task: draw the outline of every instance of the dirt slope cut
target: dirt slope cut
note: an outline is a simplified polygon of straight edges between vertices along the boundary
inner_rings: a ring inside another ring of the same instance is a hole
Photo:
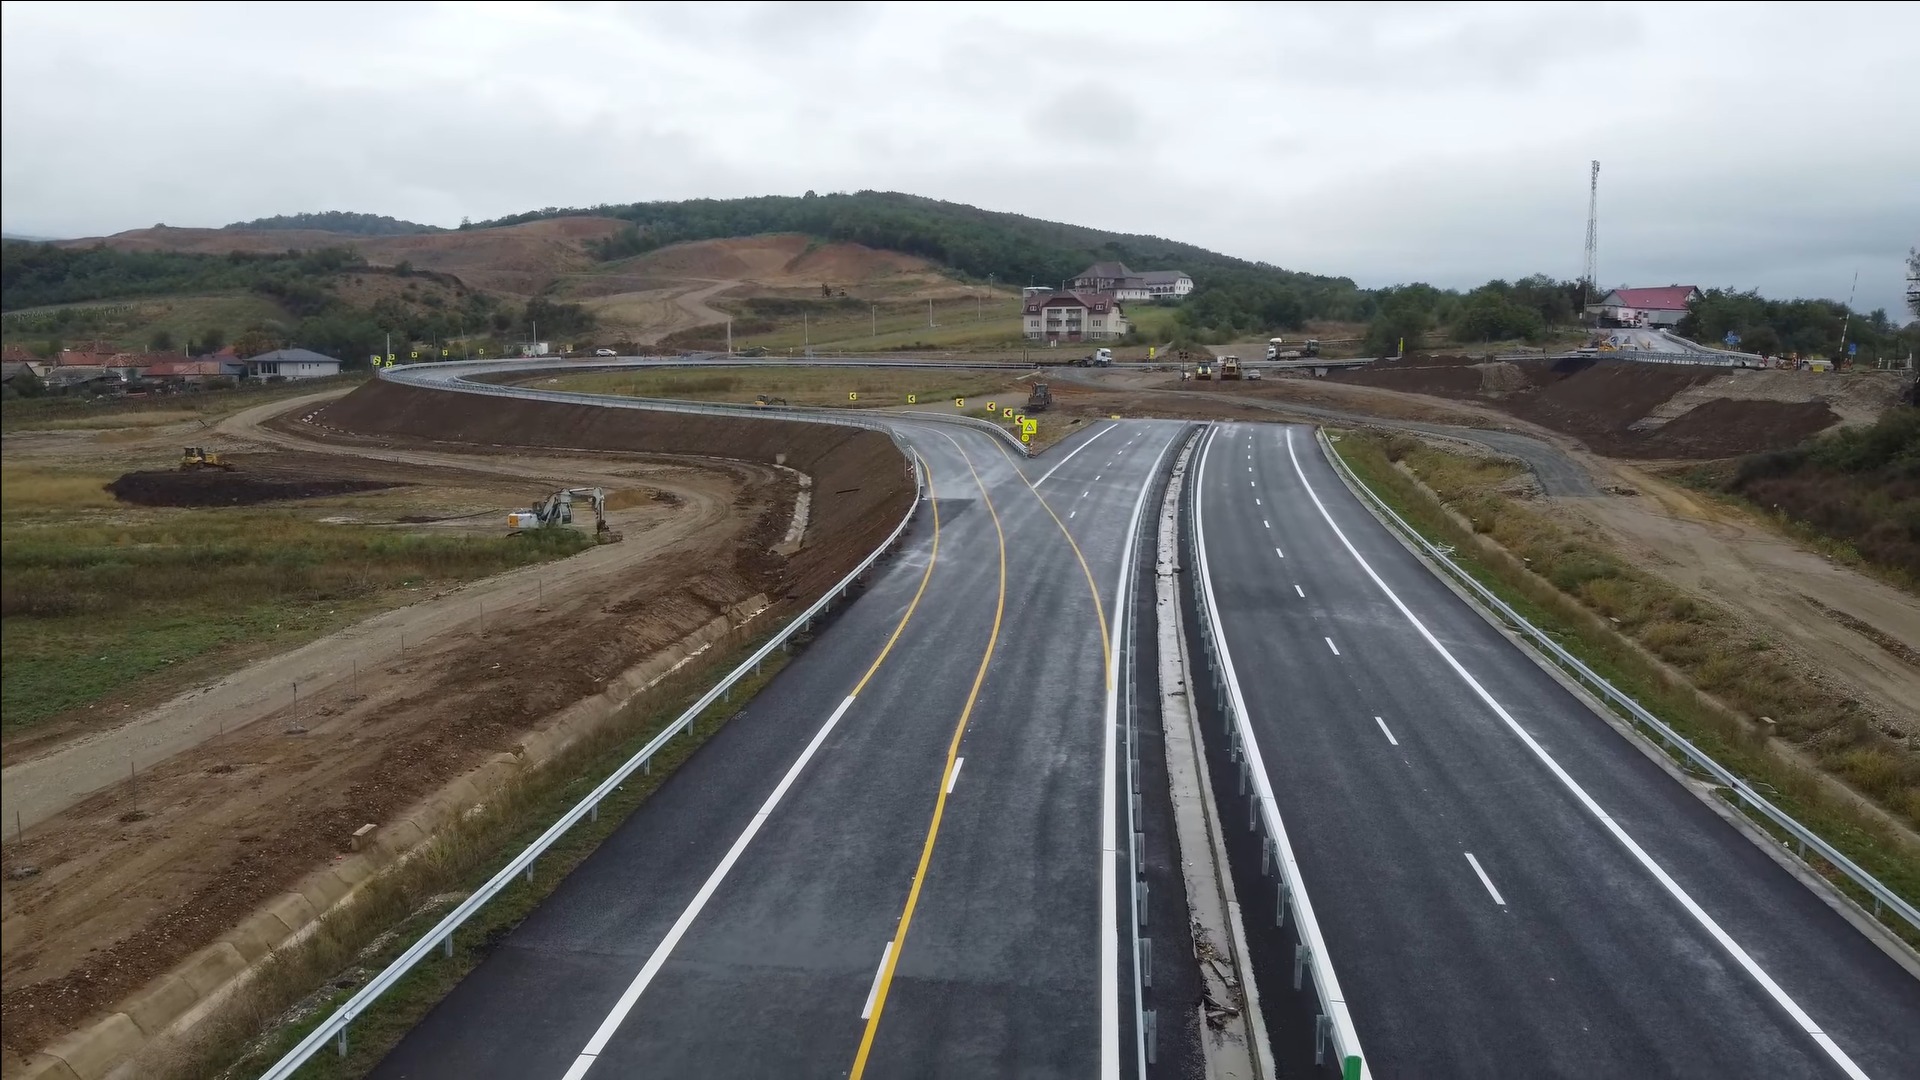
[[[772,295],[819,297],[822,284],[862,299],[937,298],[970,294],[969,287],[949,277],[939,265],[915,256],[848,243],[823,243],[803,234],[788,233],[696,241],[676,244],[600,267],[568,280],[564,288],[571,297],[595,297],[696,283],[735,282],[737,296]]]
[[[912,474],[892,440],[874,431],[770,419],[713,417],[496,397],[422,388],[375,380],[323,410],[319,424],[360,433],[493,446],[508,442],[521,446],[724,457],[787,466],[812,476],[813,494],[805,546],[787,562],[784,593],[787,598],[810,598],[840,579],[891,531],[916,497]]]
[[[241,230],[156,227],[120,233],[112,236],[60,242],[67,247],[89,247],[99,243],[123,251],[171,251],[210,254],[234,252],[266,253],[349,246],[377,265],[395,265],[405,260],[420,268],[454,274],[472,288],[530,296],[546,288],[560,274],[584,271],[595,263],[586,245],[617,233],[626,223],[612,218],[581,216],[543,220],[502,227],[430,234],[372,237],[312,230]]]
[[[1820,396],[1822,386],[1808,378],[1801,401],[1737,400],[1713,389],[1729,377],[1726,369],[1691,365],[1663,365],[1604,359],[1481,361],[1462,356],[1413,356],[1327,376],[1332,380],[1483,404],[1578,439],[1602,454],[1632,458],[1729,456],[1791,446],[1841,419]],[[1676,396],[1691,408],[1666,408]]]

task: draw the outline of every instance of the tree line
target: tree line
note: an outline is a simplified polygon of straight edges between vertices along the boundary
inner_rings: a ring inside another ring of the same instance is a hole
[[[271,216],[244,222],[235,222],[221,227],[226,230],[317,230],[337,233],[370,236],[414,235],[450,231],[444,228],[394,218],[389,216],[329,210],[321,212]]]
[[[215,255],[173,252],[124,252],[105,247],[63,248],[48,244],[9,242],[0,247],[0,311],[11,312],[48,305],[151,296],[248,291],[272,300],[287,316],[239,328],[207,326],[182,342],[158,331],[145,344],[160,353],[181,347],[198,356],[231,343],[241,352],[300,346],[342,359],[348,366],[362,366],[392,340],[397,350],[411,342],[462,342],[500,356],[509,342],[529,338],[536,326],[545,339],[564,339],[592,332],[595,316],[582,306],[536,297],[519,306],[468,288],[452,275],[420,271],[405,263],[392,267],[372,267],[352,249],[334,248],[302,252]],[[399,291],[366,304],[353,304],[338,293],[347,274],[383,274],[409,280]],[[53,308],[34,324],[45,323],[52,335],[42,352],[58,352],[58,334],[87,332],[96,325],[85,308]]]

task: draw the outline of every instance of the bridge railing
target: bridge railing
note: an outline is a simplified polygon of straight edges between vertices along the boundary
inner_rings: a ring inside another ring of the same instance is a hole
[[[1445,551],[1425,538],[1366,485],[1333,448],[1323,430],[1318,434],[1323,451],[1335,468],[1388,522],[1548,657],[1601,695],[1683,760],[1732,792],[1745,809],[1785,834],[1803,859],[1812,853],[1854,884],[1869,898],[1876,918],[1888,911],[1920,932],[1920,911],[1808,827],[1766,799],[1745,780],[1733,773],[1615,686],[1533,624],[1457,564]]]

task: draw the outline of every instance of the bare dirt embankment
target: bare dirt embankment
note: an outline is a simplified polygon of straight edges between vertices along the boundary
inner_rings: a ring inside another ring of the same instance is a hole
[[[274,706],[192,744],[40,822],[7,849],[7,945],[0,1003],[7,1054],[26,1054],[99,1016],[223,935],[309,873],[345,857],[361,824],[386,824],[453,779],[517,745],[557,710],[602,692],[614,677],[758,594],[774,598],[769,620],[822,592],[885,537],[914,499],[913,480],[891,440],[871,432],[753,419],[675,417],[556,403],[524,402],[374,383],[322,411],[307,405],[255,432],[258,442],[332,459],[335,476],[362,458],[411,467],[415,482],[432,483],[449,467],[631,488],[637,478],[668,494],[669,518],[565,563],[508,575],[395,614],[420,624],[418,636],[347,634],[309,647],[341,649],[331,687],[283,699],[285,679],[270,679]],[[795,486],[789,468],[813,477],[808,529],[797,552],[777,555],[793,513]],[[682,516],[705,523],[691,534],[673,523]],[[244,671],[220,684],[245,684]]]
[[[785,564],[782,595],[791,598],[812,595],[838,579],[892,530],[915,496],[912,474],[890,438],[877,432],[819,424],[674,414],[466,394],[457,394],[457,407],[448,407],[451,393],[384,382],[371,383],[327,408],[315,420],[316,424],[359,433],[492,447],[510,439],[515,446],[657,454],[698,454],[785,466],[811,475],[813,484],[807,544]]]
[[[1861,385],[1876,393],[1881,385],[1870,376],[1819,376],[1797,373],[1742,372],[1694,365],[1663,365],[1601,359],[1487,361],[1464,356],[1415,355],[1327,375],[1329,381],[1408,392],[1483,405],[1574,438],[1596,453],[1625,458],[1718,458],[1792,446],[1844,419],[1824,396]],[[1799,395],[1774,384],[1759,393],[1757,385],[1780,373],[1802,378]]]

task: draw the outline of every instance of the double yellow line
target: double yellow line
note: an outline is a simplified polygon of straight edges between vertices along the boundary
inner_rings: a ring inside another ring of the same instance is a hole
[[[965,460],[992,518],[998,539],[999,573],[995,613],[990,636],[948,747],[945,767],[940,775],[934,809],[925,837],[922,851],[896,931],[874,991],[874,1001],[850,1073],[849,1080],[861,1080],[866,1068],[894,974],[905,944],[930,863],[947,799],[947,782],[952,773],[958,750],[996,647],[1003,619],[1006,594],[1007,566],[1005,536],[991,497],[971,459],[959,442],[950,438]]]
[[[935,804],[921,854],[897,928],[875,988],[872,1006],[848,1079],[863,1080],[895,971],[899,962],[932,857],[947,800],[947,786],[958,755],[960,745],[995,650],[1003,619],[1007,578],[1006,538],[994,504],[976,467],[960,442],[948,436],[965,461],[994,523],[999,547],[999,574],[995,613],[991,634],[949,744],[945,767],[940,775]],[[1016,465],[1015,471],[1058,527],[1077,558],[1095,606],[1105,677],[1111,682],[1113,660],[1104,608],[1087,560],[1063,522]]]

